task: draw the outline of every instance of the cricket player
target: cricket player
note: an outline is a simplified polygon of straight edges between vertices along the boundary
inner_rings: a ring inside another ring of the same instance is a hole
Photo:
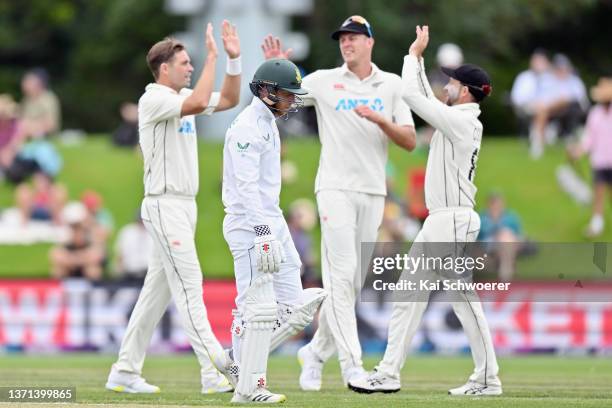
[[[436,129],[431,142],[426,171],[425,189],[426,203],[430,214],[427,218],[413,245],[413,249],[424,243],[467,243],[475,241],[480,228],[479,215],[473,210],[476,190],[474,183],[475,169],[481,143],[483,127],[478,118],[481,112],[479,104],[492,90],[488,74],[482,68],[469,64],[461,65],[455,69],[441,68],[450,78],[444,89],[447,98],[446,104],[436,99],[429,85],[425,72],[422,54],[428,44],[429,36],[428,27],[416,27],[417,37],[404,60],[402,75],[404,86],[404,99],[415,113]],[[453,302],[453,308],[467,335],[475,364],[475,370],[465,385],[449,390],[449,395],[502,395],[502,390],[493,343],[481,304],[475,292],[461,292],[459,301]],[[361,378],[349,383],[350,388],[358,392],[395,392],[400,390],[400,371],[405,361],[410,344],[425,311],[429,292],[425,291],[425,298],[419,301],[394,303],[389,329],[387,348],[383,359],[368,378]]]
[[[197,137],[194,115],[226,110],[236,106],[239,100],[241,65],[239,39],[235,27],[225,20],[222,29],[223,46],[228,57],[226,75],[220,93],[213,90],[218,53],[211,23],[206,28],[206,62],[194,90],[189,89],[193,67],[185,47],[175,39],[167,38],[155,44],[148,52],[147,61],[156,82],[148,85],[138,104],[140,144],[144,159],[144,196],[140,212],[145,226],[154,241],[154,248],[143,287],[129,321],[121,346],[117,362],[113,365],[106,384],[107,389],[119,392],[136,393],[160,393],[159,387],[147,383],[141,375],[146,350],[154,330],[172,298],[202,369],[202,392],[226,391],[233,389],[224,377],[222,383],[209,384],[211,363],[224,374],[230,367],[231,362],[212,332],[203,300],[203,279],[194,241],[197,213],[195,197],[198,191],[198,170]],[[216,369],[212,380],[218,381]]]
[[[356,297],[362,285],[359,263],[362,242],[375,242],[382,219],[386,192],[385,169],[389,139],[410,152],[416,145],[414,125],[410,110],[401,97],[402,82],[399,76],[380,70],[372,61],[374,37],[370,24],[362,16],[351,16],[330,37],[338,42],[344,63],[341,67],[316,71],[304,77],[303,86],[309,92],[303,98],[306,105],[314,106],[317,114],[321,153],[315,185],[315,189],[322,231],[321,256],[323,286],[329,294],[322,306],[319,318],[319,327],[311,342],[299,350],[298,357],[303,369],[299,380],[302,390],[320,391],[323,363],[337,351],[345,385],[352,379],[366,375],[362,362],[362,352],[358,337],[355,310]],[[281,50],[280,41],[268,36],[262,47],[266,57],[288,57],[289,52]]]
[[[281,187],[280,142],[276,119],[297,111],[303,105],[300,98],[307,92],[301,87],[302,80],[299,70],[293,63],[285,59],[273,59],[265,62],[258,68],[250,85],[254,97],[251,103],[239,114],[226,133],[224,149],[222,198],[226,214],[223,226],[224,235],[234,259],[237,293],[232,332],[233,345],[232,358],[240,364],[240,376],[232,401],[240,403],[281,403],[287,397],[267,391],[266,370],[269,351],[310,323],[326,294],[320,288],[302,289],[300,277],[301,262],[279,205],[279,196]]]

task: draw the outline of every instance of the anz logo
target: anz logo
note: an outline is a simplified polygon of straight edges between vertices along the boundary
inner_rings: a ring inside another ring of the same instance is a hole
[[[384,110],[383,102],[381,98],[376,98],[372,100],[365,98],[340,98],[335,108],[336,111],[347,110],[353,110],[358,106],[365,105],[370,107],[374,111],[380,112]]]
[[[190,120],[183,120],[179,129],[179,133],[188,134],[195,134],[195,128],[193,124]]]

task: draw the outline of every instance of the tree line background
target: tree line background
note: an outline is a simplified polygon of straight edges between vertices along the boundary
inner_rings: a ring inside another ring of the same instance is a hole
[[[400,73],[403,59],[414,37],[414,27],[418,24],[429,24],[431,34],[430,46],[426,54],[426,63],[430,67],[434,65],[437,46],[445,42],[454,42],[462,47],[466,61],[481,65],[488,70],[493,80],[494,94],[486,103],[483,118],[489,134],[511,134],[515,132],[515,122],[507,103],[508,92],[517,73],[527,66],[529,55],[534,48],[543,47],[552,52],[564,52],[570,57],[588,87],[594,84],[599,76],[612,76],[612,54],[609,49],[612,38],[612,0],[386,0],[382,1],[360,0],[316,0],[313,15],[294,17],[293,28],[307,34],[311,42],[311,54],[300,64],[309,71],[341,64],[337,44],[328,37],[346,17],[355,14],[364,15],[372,25],[376,42],[373,59],[381,69]],[[173,32],[185,30],[185,18],[169,15],[164,12],[164,0],[0,0],[0,93],[9,92],[19,99],[21,74],[30,67],[42,66],[50,72],[53,88],[62,100],[64,128],[81,128],[89,132],[108,132],[118,124],[118,108],[122,101],[136,100],[151,77],[145,63],[146,52],[154,42]]]

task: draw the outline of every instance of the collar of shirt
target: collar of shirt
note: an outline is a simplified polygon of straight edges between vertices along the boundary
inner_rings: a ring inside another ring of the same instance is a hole
[[[251,103],[251,105],[255,110],[257,112],[261,115],[266,118],[270,121],[274,121],[276,118],[272,112],[268,107],[261,99],[257,97],[253,97],[253,99]]]
[[[461,104],[453,105],[451,106],[452,108],[466,111],[474,111],[474,112],[478,117],[480,115],[481,111],[480,112],[480,107],[478,103],[463,103]]]
[[[177,92],[173,89],[165,85],[157,83],[150,83],[146,86],[145,90],[155,89],[170,93],[177,94]],[[181,91],[185,89],[184,87]]]
[[[346,63],[344,63],[341,67],[341,74],[344,76],[349,76],[353,77],[358,80],[360,80],[359,79],[356,74],[349,70],[348,67]],[[379,68],[373,63],[371,63],[371,66],[372,70],[369,76],[368,76],[362,80],[359,81],[364,82],[365,82],[370,80],[374,78],[379,71]]]

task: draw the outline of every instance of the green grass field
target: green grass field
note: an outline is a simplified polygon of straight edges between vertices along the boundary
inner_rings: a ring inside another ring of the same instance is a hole
[[[448,397],[446,390],[465,381],[473,366],[470,357],[417,356],[409,358],[402,374],[403,389],[398,393],[386,395],[365,395],[353,393],[342,386],[337,362],[331,360],[325,367],[323,392],[317,393],[300,392],[297,382],[300,367],[292,357],[271,357],[269,365],[269,382],[273,391],[286,393],[288,400],[284,406],[299,407],[339,408],[344,407],[497,407],[597,407],[612,406],[612,360],[600,358],[566,358],[550,356],[513,357],[500,359],[501,373],[505,394],[500,397]],[[122,406],[200,405],[205,406],[228,406],[232,394],[212,395],[199,395],[199,369],[195,356],[149,357],[146,362],[144,374],[148,380],[162,388],[162,393],[155,395],[135,395],[115,394],[103,388],[109,368],[115,356],[79,355],[43,356],[9,355],[1,358],[3,368],[0,372],[0,386],[76,386],[77,405],[88,404]],[[366,366],[371,367],[377,362],[370,358],[366,360]]]
[[[590,209],[574,203],[558,187],[554,174],[556,166],[565,162],[563,148],[559,146],[550,147],[539,162],[529,160],[526,144],[514,138],[485,139],[478,163],[476,183],[479,188],[477,202],[479,209],[484,206],[488,192],[501,191],[506,197],[509,206],[521,216],[527,236],[542,242],[585,242],[583,232],[590,215]],[[113,147],[106,138],[94,137],[86,140],[83,144],[72,146],[59,146],[65,164],[59,178],[68,188],[71,198],[77,198],[86,188],[93,188],[102,194],[115,219],[116,230],[131,220],[140,204],[142,193],[142,163],[138,152]],[[203,271],[206,277],[232,277],[231,257],[221,233],[223,210],[220,195],[222,163],[222,145],[217,142],[202,142],[200,146],[200,192],[198,198],[199,216],[196,240]],[[313,185],[318,164],[319,142],[315,139],[293,139],[287,143],[287,158],[296,164],[298,171],[297,181],[283,186],[281,205],[285,208],[295,199],[305,197],[314,200]],[[0,277],[48,277],[48,245],[0,246]],[[407,170],[426,163],[426,151],[409,153],[392,145],[389,157],[396,170],[396,192],[404,197]],[[6,184],[0,184],[0,208],[13,205],[13,189]],[[600,241],[612,241],[612,228],[608,228]],[[319,231],[315,230],[313,235],[314,249],[318,252]],[[608,214],[607,224],[612,225],[612,215]],[[588,173],[588,165],[583,161],[583,170]]]

